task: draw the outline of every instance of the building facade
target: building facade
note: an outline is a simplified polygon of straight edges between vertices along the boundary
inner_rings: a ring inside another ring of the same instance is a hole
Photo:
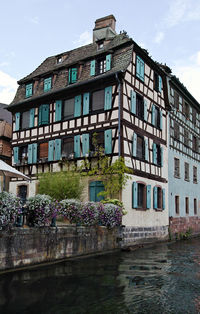
[[[64,161],[75,162],[77,167],[86,156],[92,161],[95,157],[92,136],[96,133],[98,145],[102,147],[104,154],[111,157],[112,162],[121,156],[131,171],[127,184],[120,196],[125,206],[127,213],[123,218],[125,243],[129,243],[138,239],[166,237],[168,232],[168,162],[167,139],[167,113],[165,99],[167,95],[167,88],[164,71],[151,59],[146,51],[138,46],[125,32],[116,35],[115,26],[116,19],[112,15],[96,20],[93,32],[93,43],[46,59],[38,68],[29,75],[19,81],[19,87],[15,97],[10,106],[10,110],[13,114],[13,163],[18,169],[32,178],[31,183],[13,179],[10,185],[10,191],[16,194],[24,193],[28,197],[36,194],[38,174],[45,171],[55,172],[65,169]],[[85,200],[98,201],[98,192],[103,189],[102,183],[90,178],[84,193]]]

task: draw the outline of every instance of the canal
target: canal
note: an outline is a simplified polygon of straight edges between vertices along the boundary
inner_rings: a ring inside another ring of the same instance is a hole
[[[115,314],[126,313],[171,313],[175,314],[180,313],[200,313],[200,239],[193,239],[171,244],[163,244],[130,252],[123,252],[101,256],[92,257],[74,261],[69,261],[43,267],[10,273],[0,275],[0,314],[19,313],[37,314],[88,313],[97,314],[111,313]]]

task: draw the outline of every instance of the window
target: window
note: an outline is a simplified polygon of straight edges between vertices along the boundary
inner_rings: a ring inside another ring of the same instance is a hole
[[[140,119],[144,119],[144,100],[142,96],[138,94],[136,94],[136,114]]]
[[[100,59],[97,64],[97,73],[100,74],[107,72],[106,71],[106,58],[102,58],[104,59]]]
[[[178,216],[179,214],[179,196],[175,196],[175,212]]]
[[[109,54],[108,55],[101,57],[96,60],[91,60],[90,65],[90,76],[99,75],[97,74],[102,74],[110,70],[111,68],[111,64],[112,56],[113,55]],[[103,47],[101,45],[101,43],[99,47]],[[98,48],[101,49],[103,48]]]
[[[186,161],[184,165],[185,165],[185,180],[188,181],[189,181],[189,165]]]
[[[159,166],[163,166],[163,150],[159,144],[157,144],[153,143],[153,163]]]
[[[141,136],[137,135],[137,142],[136,153],[136,157],[140,159],[144,159],[145,155],[144,148],[144,138]]]
[[[70,158],[73,159],[74,157],[74,141],[73,137],[68,137],[70,138],[64,138],[62,144],[62,157]]]
[[[102,132],[96,132],[91,135],[90,147],[91,155],[95,154],[94,153],[103,152],[105,143],[104,134],[103,130]]]
[[[138,208],[142,208],[146,207],[144,205],[145,193],[144,195],[145,191],[145,185],[143,184],[138,183]]]
[[[196,124],[196,120],[197,112],[195,108],[192,108],[192,121],[195,126]]]
[[[104,191],[104,186],[102,181],[92,181],[94,182],[90,182],[89,187],[89,193],[90,201],[97,202],[101,201],[103,198],[103,196],[99,196],[99,193]]]
[[[68,75],[68,82],[69,84],[73,84],[73,83],[77,82],[77,68],[75,67],[73,68],[69,68]]]
[[[62,63],[63,59],[63,58],[64,57],[61,56],[57,57],[57,61],[56,59],[57,64],[58,64]]]
[[[158,92],[162,92],[162,80],[161,76],[159,76],[155,71],[154,74],[154,90],[156,90]]]
[[[105,91],[103,90],[99,90],[92,93],[92,111],[94,111],[103,110],[104,108]]]
[[[19,160],[21,164],[27,164],[28,160],[28,145],[24,146],[21,146],[19,149]]]
[[[188,130],[184,129],[184,142],[185,146],[187,146],[188,148],[189,144],[189,134]]]
[[[160,112],[159,108],[155,106],[155,126],[158,128],[160,128]]]
[[[26,87],[26,98],[31,97],[33,93],[33,84],[31,83],[32,84],[27,84]]]
[[[52,84],[52,78],[50,77],[45,79],[44,80],[44,92],[46,92],[50,90],[51,90]]]
[[[74,98],[69,98],[71,99],[68,99],[64,101],[63,112],[63,118],[66,119],[70,119],[74,117]]]
[[[48,142],[44,142],[46,143],[40,143],[39,146],[39,160],[44,162],[45,161],[49,160],[48,159]]]
[[[197,215],[197,199],[195,197],[194,202],[194,215]]]
[[[179,95],[175,90],[174,92],[174,105],[177,110],[179,110]]]
[[[103,49],[104,45],[103,41],[101,41],[97,43],[97,46],[98,50]]]
[[[132,208],[144,209],[148,209],[151,208],[151,186],[149,185],[145,185],[144,183],[140,182],[133,182],[132,187]]]
[[[174,122],[174,139],[179,141],[180,132],[179,128],[179,124],[175,121]]]
[[[39,126],[44,125],[49,123],[49,105],[41,105],[39,108],[39,117],[38,122]]]
[[[192,148],[194,152],[198,152],[197,138],[197,137],[193,135],[192,142]]]
[[[190,117],[190,111],[189,104],[184,101],[183,102],[183,113],[188,120]]]
[[[138,55],[136,58],[136,75],[140,80],[144,81],[144,62]]]
[[[187,216],[189,213],[189,199],[187,196],[185,199],[185,209]]]
[[[152,105],[151,121],[151,123],[157,128],[162,129],[162,113],[161,111],[158,107],[153,104]]]
[[[197,184],[195,183],[199,182],[197,180],[197,167],[195,166],[193,166],[193,183]]]
[[[165,189],[162,189],[162,188],[158,186],[154,186],[153,191],[153,208],[157,210],[164,210],[165,208]]]
[[[21,127],[22,129],[26,129],[29,128],[30,122],[30,111],[26,111],[22,113],[21,118]]]
[[[180,160],[176,158],[174,158],[174,177],[179,178],[180,178]]]

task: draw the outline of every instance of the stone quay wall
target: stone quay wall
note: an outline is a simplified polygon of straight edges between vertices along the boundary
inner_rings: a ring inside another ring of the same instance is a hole
[[[121,248],[120,247],[120,228],[117,228],[110,230],[105,227],[89,227],[67,226],[63,227],[53,228],[48,227],[42,228],[14,228],[7,232],[0,232],[0,271],[18,268],[26,266],[30,266],[42,263],[53,262],[71,257],[76,257],[89,254],[102,253]]]
[[[184,234],[187,232],[189,232],[192,236],[199,235],[200,235],[200,217],[196,216],[192,216],[190,217],[170,217],[169,220],[169,231],[171,236],[177,238],[181,233]]]

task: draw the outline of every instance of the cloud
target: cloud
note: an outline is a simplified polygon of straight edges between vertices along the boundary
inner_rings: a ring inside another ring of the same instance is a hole
[[[6,61],[0,63],[0,67],[5,67],[9,65],[10,65],[10,63]]]
[[[179,78],[181,82],[185,85],[189,92],[196,98],[199,103],[200,101],[200,90],[199,86],[200,76],[200,51],[198,51],[195,55],[195,57],[193,56],[192,55],[189,59],[194,61],[192,61],[188,66],[188,59],[186,60],[185,65],[183,61],[181,62],[182,64],[175,67],[175,71],[174,72]],[[178,60],[177,63],[179,63]]]
[[[16,79],[12,77],[8,74],[2,71],[0,71],[0,103],[4,103],[9,104],[13,99],[17,89],[18,85],[17,86],[17,81]]]
[[[92,34],[90,32],[86,31],[82,33],[81,33],[79,37],[76,41],[73,41],[74,44],[78,46],[81,46],[86,45],[92,42]]]
[[[37,25],[39,24],[39,17],[37,16],[33,17],[26,17],[26,20],[31,23]]]
[[[161,31],[157,33],[153,41],[155,42],[153,43],[160,44],[164,38],[165,35],[163,31],[162,33]]]

